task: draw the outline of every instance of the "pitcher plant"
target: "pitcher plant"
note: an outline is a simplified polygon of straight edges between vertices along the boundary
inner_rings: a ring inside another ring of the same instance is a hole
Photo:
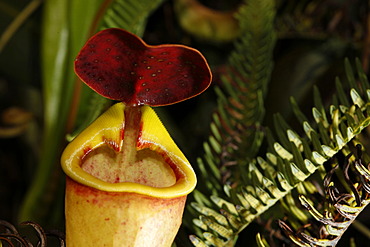
[[[196,186],[196,176],[189,162],[172,139],[151,106],[162,106],[176,103],[198,95],[209,87],[212,77],[208,64],[201,53],[194,49],[181,45],[164,45],[152,46],[148,45],[138,37],[122,29],[112,28],[101,31],[87,41],[75,60],[75,71],[79,78],[95,91],[104,97],[121,102],[115,104],[83,131],[66,147],[61,159],[62,167],[67,176],[65,208],[66,220],[66,241],[68,246],[171,246],[181,224],[186,197]]]

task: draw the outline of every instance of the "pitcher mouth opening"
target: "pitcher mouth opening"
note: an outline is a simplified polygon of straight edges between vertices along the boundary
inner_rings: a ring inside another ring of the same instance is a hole
[[[143,113],[142,132],[138,144],[137,158],[135,162],[131,164],[125,164],[124,169],[119,165],[119,151],[114,148],[115,143],[120,143],[120,134],[122,127],[122,117],[124,106],[121,102],[112,107],[70,143],[65,150],[62,156],[62,168],[68,177],[81,184],[100,190],[108,192],[129,192],[161,198],[172,198],[187,195],[195,188],[196,182],[196,176],[190,164],[171,138],[154,112],[150,107],[143,107]]]
[[[81,160],[81,166],[82,170],[103,181],[110,183],[123,183],[130,182],[160,188],[169,187],[175,184],[176,182],[182,175],[178,170],[175,164],[162,152],[154,151],[149,148],[144,148],[137,151],[136,158],[134,162],[127,164],[122,164],[123,162],[119,159],[121,154],[112,149],[107,145],[103,145],[87,153]]]

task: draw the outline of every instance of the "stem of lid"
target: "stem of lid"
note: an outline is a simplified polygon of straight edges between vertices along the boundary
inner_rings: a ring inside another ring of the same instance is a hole
[[[128,165],[132,164],[136,161],[137,147],[138,136],[139,137],[141,117],[142,115],[140,106],[126,106],[124,112],[125,119],[124,132],[123,142],[122,146],[122,150],[120,153],[121,157],[119,159],[121,164]]]

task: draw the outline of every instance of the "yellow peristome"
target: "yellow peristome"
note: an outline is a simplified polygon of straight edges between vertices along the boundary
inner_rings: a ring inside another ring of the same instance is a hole
[[[129,182],[113,183],[106,182],[89,174],[81,168],[81,160],[89,150],[93,150],[103,145],[109,144],[114,145],[119,145],[122,141],[122,129],[124,126],[124,111],[125,105],[122,103],[117,103],[96,120],[70,143],[64,151],[61,159],[62,167],[67,176],[80,184],[104,191],[111,192],[123,192],[136,193],[149,196],[161,198],[173,198],[183,196],[189,194],[194,188],[196,184],[196,176],[190,164],[183,154],[174,142],[156,114],[148,105],[141,108],[142,114],[142,128],[138,148],[147,147],[154,151],[162,152],[175,164],[178,179],[174,185],[167,187],[158,188],[136,183]]]

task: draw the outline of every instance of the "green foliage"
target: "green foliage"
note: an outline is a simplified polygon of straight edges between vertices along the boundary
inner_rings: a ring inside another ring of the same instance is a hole
[[[368,238],[367,227],[357,222],[368,203],[370,174],[366,165],[370,159],[365,151],[369,149],[368,132],[370,105],[370,87],[366,75],[369,62],[369,39],[365,37],[367,9],[366,1],[359,1],[349,6],[346,1],[290,0],[201,1],[210,6],[232,10],[239,23],[238,37],[233,43],[211,42],[193,37],[185,32],[175,15],[208,13],[197,4],[174,10],[175,3],[158,0],[90,0],[84,1],[48,0],[38,9],[39,0],[24,0],[13,4],[6,0],[0,3],[2,26],[9,22],[5,17],[16,20],[4,37],[0,37],[0,110],[17,104],[33,112],[35,118],[23,134],[12,139],[5,139],[3,122],[0,123],[0,156],[5,173],[14,167],[19,174],[19,185],[14,212],[20,220],[33,220],[42,225],[61,225],[63,214],[63,177],[59,167],[59,157],[64,145],[83,129],[111,104],[77,80],[73,70],[73,61],[80,48],[92,34],[103,28],[118,27],[126,29],[156,43],[183,43],[200,49],[210,63],[214,76],[213,94],[202,95],[187,105],[183,103],[171,110],[159,109],[165,124],[170,127],[176,140],[184,145],[198,175],[198,187],[190,196],[177,246],[244,246],[247,239],[249,245],[262,246],[300,245],[332,246],[347,239],[353,247],[355,240],[346,238],[344,232],[355,228]],[[32,30],[32,35],[40,45],[40,52],[25,50],[31,39],[15,35],[18,27],[22,35],[22,20],[26,30]],[[13,187],[5,175],[0,174],[0,197],[3,189]],[[214,113],[210,113],[209,133],[200,127],[208,124],[205,120],[213,101],[216,105]],[[354,152],[356,144],[361,144],[364,151],[361,158],[347,158]],[[8,146],[13,147],[12,153],[25,159],[15,161],[7,156]],[[3,79],[18,82],[9,91],[5,90]],[[36,70],[26,65],[28,60],[38,65]],[[212,14],[195,20],[211,21]],[[0,218],[8,215],[1,212],[5,204],[0,203]],[[321,228],[330,234],[324,235],[317,233]],[[33,8],[25,8],[20,3],[26,3]],[[181,136],[186,131],[194,137]],[[36,102],[42,96],[42,103]],[[8,137],[9,129],[5,128]]]
[[[238,196],[243,197],[242,202],[238,201],[238,205],[244,203],[258,204],[257,200],[253,198],[244,199],[243,194],[237,194],[227,185],[221,185],[227,181],[238,184],[242,184],[249,179],[243,169],[254,170],[255,164],[250,163],[257,153],[262,143],[264,134],[261,124],[264,118],[264,100],[273,65],[272,54],[276,39],[273,26],[275,10],[273,1],[268,0],[264,1],[248,1],[240,8],[237,17],[239,19],[242,36],[235,42],[235,50],[230,54],[228,70],[221,75],[223,90],[217,87],[218,104],[217,111],[213,116],[213,121],[211,125],[212,135],[208,142],[204,143],[205,159],[198,159],[198,165],[202,172],[207,190],[202,193],[213,193],[210,199],[199,199],[195,197],[197,202],[190,205],[201,215],[198,219],[193,221],[196,226],[205,231],[203,235],[208,242],[216,246],[229,245],[235,241],[239,232],[246,227],[249,222],[253,220],[253,215],[245,217],[241,216],[246,211],[241,212],[233,205],[234,201],[228,202],[216,195],[222,193],[223,187],[226,194],[237,200]],[[223,210],[223,215],[207,207],[213,204]],[[201,240],[192,236],[192,241],[197,247]],[[217,238],[217,235],[223,237],[226,241]],[[255,208],[258,212],[264,210]],[[242,171],[237,178],[238,171]],[[211,173],[207,172],[210,167]],[[267,205],[272,206],[275,202]],[[219,233],[214,236],[213,232]]]
[[[73,80],[68,68],[68,61],[70,61],[72,56],[69,52],[70,44],[70,37],[71,33],[68,25],[69,3],[66,1],[49,1],[45,4],[44,14],[42,44],[42,59],[41,63],[44,68],[42,75],[43,84],[44,114],[44,126],[39,163],[33,181],[20,211],[19,217],[21,221],[31,218],[36,219],[41,216],[34,214],[40,202],[45,203],[45,190],[58,163],[58,156],[60,152],[60,144],[62,140],[70,104],[73,92]],[[58,8],[59,12],[55,15],[54,10]]]
[[[163,1],[141,1],[139,5],[136,1],[127,1],[123,5],[121,0],[111,2],[98,0],[82,1],[63,1],[55,0],[46,2],[43,11],[42,61],[43,71],[42,75],[44,99],[44,130],[39,164],[36,170],[34,178],[21,209],[19,217],[21,221],[30,219],[39,220],[45,217],[45,212],[40,211],[43,215],[35,214],[40,204],[46,205],[46,197],[52,196],[49,193],[45,194],[55,169],[59,166],[59,159],[61,148],[64,144],[63,140],[66,132],[69,132],[74,125],[73,120],[76,109],[71,111],[76,106],[80,107],[78,119],[86,119],[78,121],[80,127],[77,132],[81,130],[97,117],[109,103],[86,87],[79,84],[71,66],[75,56],[90,35],[99,29],[112,25],[124,27],[128,30],[141,34],[145,27],[146,19]],[[101,17],[102,5],[106,8],[106,13]],[[130,17],[122,20],[122,16]],[[80,97],[80,105],[71,104],[78,103]],[[58,206],[50,203],[50,207]],[[99,21],[103,24],[96,26]]]
[[[337,93],[329,107],[325,108],[318,89],[314,87],[314,104],[311,121],[301,112],[295,99],[291,98],[292,109],[303,129],[297,131],[291,128],[280,114],[275,114],[273,120],[275,129],[273,134],[260,126],[264,116],[263,99],[270,76],[274,35],[273,26],[274,9],[271,1],[248,1],[247,5],[250,9],[242,7],[238,16],[244,33],[235,44],[235,51],[231,54],[230,64],[233,69],[227,73],[227,81],[223,78],[225,91],[216,88],[218,99],[218,107],[211,124],[212,135],[208,142],[204,144],[205,158],[197,160],[202,171],[207,189],[199,196],[194,196],[195,201],[190,204],[196,211],[190,210],[198,217],[192,221],[198,236],[192,236],[191,240],[194,246],[230,246],[234,245],[240,233],[250,224],[279,202],[294,226],[299,227],[299,222],[309,222],[307,213],[298,208],[292,194],[296,190],[306,193],[310,191],[317,192],[312,183],[305,181],[312,177],[318,169],[324,175],[323,164],[339,154],[347,155],[353,140],[370,124],[368,103],[370,99],[368,95],[369,84],[358,60],[356,61],[357,75],[353,73],[350,63],[346,59],[345,67],[349,91],[344,90],[342,82],[337,78]],[[268,143],[265,155],[256,155],[260,151],[261,139],[265,135]],[[259,246],[269,245],[258,234],[257,241]],[[331,246],[340,239],[330,241],[322,240]],[[312,240],[311,244],[318,244],[321,240]],[[256,72],[253,68],[261,69],[262,73]],[[231,171],[230,166],[238,167]],[[211,190],[212,196],[207,197]],[[355,79],[360,78],[359,84]],[[246,48],[249,52],[244,52]]]
[[[339,191],[338,181],[332,178],[335,171],[339,166],[338,164],[327,174],[324,181],[325,189],[325,193],[328,199],[330,206],[322,214],[312,205],[312,201],[308,200],[305,196],[301,195],[299,199],[301,203],[309,212],[314,219],[322,224],[321,231],[313,236],[312,231],[308,231],[308,227],[299,231],[295,232],[285,223],[281,221],[279,222],[280,226],[294,243],[299,246],[336,246],[339,241],[348,228],[353,224],[361,212],[365,209],[369,202],[369,186],[368,182],[370,177],[370,172],[362,163],[361,150],[361,146],[357,145],[358,152],[355,159],[352,159],[352,155],[348,155],[343,168],[343,174],[346,185],[350,187],[351,193],[344,191]],[[358,176],[350,176],[349,173],[351,165]],[[362,231],[363,225],[359,223]],[[365,233],[368,234],[367,229]]]
[[[240,8],[237,16],[241,24],[241,30],[243,34],[235,44],[235,49],[230,55],[228,66],[224,73],[220,75],[222,82],[223,89],[216,86],[215,90],[218,97],[218,103],[217,112],[213,114],[213,121],[211,125],[212,134],[208,142],[204,142],[204,149],[206,153],[204,159],[198,159],[198,165],[205,176],[207,189],[215,194],[222,190],[222,185],[217,181],[235,180],[235,182],[243,177],[236,177],[230,178],[230,167],[240,169],[235,164],[241,162],[245,164],[256,155],[262,142],[263,134],[261,126],[264,116],[264,99],[272,68],[272,53],[275,42],[275,35],[273,27],[274,13],[273,1],[250,1]],[[211,168],[212,176],[206,172],[207,167]]]
[[[113,27],[122,28],[141,36],[143,35],[146,25],[148,17],[157,7],[164,2],[164,0],[144,1],[131,1],[117,0],[112,2],[111,6],[107,9],[105,14],[102,19],[102,23],[100,29],[110,28]]]

